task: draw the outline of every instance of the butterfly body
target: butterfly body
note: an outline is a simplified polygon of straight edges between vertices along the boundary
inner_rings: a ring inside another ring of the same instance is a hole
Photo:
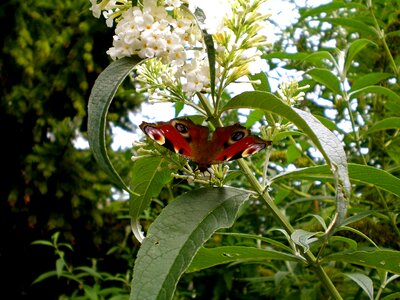
[[[265,148],[270,142],[253,135],[244,127],[239,124],[223,127],[218,127],[213,133],[211,139],[209,139],[209,131],[208,127],[195,124],[189,119],[180,118],[166,122],[150,123],[144,122],[139,126],[145,134],[159,144],[176,153],[184,156],[196,163],[201,171],[205,170],[211,165],[233,160],[251,155]]]

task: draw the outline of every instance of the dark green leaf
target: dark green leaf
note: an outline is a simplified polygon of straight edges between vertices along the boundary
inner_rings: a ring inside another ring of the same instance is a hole
[[[392,117],[384,119],[380,121],[379,121],[369,128],[368,133],[370,133],[383,130],[392,129],[399,129],[400,127],[400,117]]]
[[[348,18],[321,18],[318,20],[330,23],[334,25],[339,25],[360,33],[363,34],[374,37],[374,38],[377,37],[377,34],[373,27],[363,22],[353,18],[354,19]]]
[[[326,69],[314,68],[316,69],[309,70],[306,74],[310,75],[314,80],[323,85],[329,88],[333,93],[337,95],[341,94],[340,82],[339,81],[338,77],[335,75],[330,71]]]
[[[368,86],[376,84],[391,77],[393,77],[393,74],[389,73],[375,72],[374,73],[370,73],[356,78],[351,88],[351,91],[356,91],[362,88],[364,88]]]
[[[136,194],[131,195],[130,200],[130,213],[132,224],[132,230],[136,238],[141,242],[143,239],[139,222],[140,215],[149,205],[153,197],[157,197],[165,184],[172,180],[171,174],[172,170],[168,168],[168,165],[163,157],[155,157],[142,157],[135,161],[132,171],[131,188]]]
[[[349,177],[353,183],[369,184],[392,193],[400,197],[400,179],[381,169],[379,169],[369,166],[356,164],[348,164]],[[299,169],[284,173],[282,173],[272,179],[273,182],[286,178],[315,180],[332,179],[332,174],[328,166],[324,165],[325,166],[318,166]]]
[[[301,20],[302,20],[310,16],[318,16],[321,14],[327,14],[339,10],[337,9],[348,8],[346,9],[357,8],[358,10],[362,10],[365,9],[365,6],[361,4],[349,2],[335,1],[333,1],[327,4],[321,5],[311,8],[303,9],[301,13]]]
[[[205,241],[218,229],[232,226],[239,210],[243,203],[247,200],[249,195],[246,191],[230,188],[205,188],[189,192],[179,197],[165,208],[150,227],[137,256],[134,271],[132,285],[131,300],[171,299],[178,281],[180,277],[190,264],[194,256]]]
[[[382,298],[380,299],[383,300],[396,300],[400,299],[400,292],[397,292],[393,293]]]
[[[330,52],[326,51],[318,51],[308,55],[308,56],[304,58],[304,61],[307,61],[314,64],[316,66],[326,65],[328,63],[334,63],[335,61],[335,59]]]
[[[332,254],[327,256],[322,259],[323,262],[340,261],[363,266],[376,269],[380,269],[385,270],[392,273],[400,274],[400,252],[392,250],[379,250],[375,248],[369,248],[365,250],[351,250]]]
[[[371,279],[367,276],[363,274],[359,273],[347,273],[343,274],[345,275],[355,282],[356,282],[359,287],[360,287],[365,291],[369,298],[373,300],[374,298],[373,293],[374,295],[373,287],[373,283]]]
[[[347,74],[348,70],[349,69],[354,58],[359,52],[369,44],[373,45],[377,45],[371,41],[367,39],[358,39],[353,42],[350,45],[348,49],[347,54],[345,59],[344,74]]]
[[[260,73],[252,75],[248,75],[248,78],[253,81],[257,81],[256,80],[260,81],[260,84],[257,84],[253,83],[252,85],[254,89],[254,90],[258,90],[267,92],[271,92],[271,88],[269,84],[268,78],[264,72],[260,72]]]
[[[369,87],[362,88],[358,90],[355,90],[349,93],[349,97],[352,99],[356,98],[360,94],[366,94],[370,93],[381,94],[387,96],[388,100],[394,101],[396,104],[400,105],[400,96],[396,93],[389,89],[385,87],[377,86],[367,86]]]
[[[209,63],[210,73],[210,80],[211,94],[214,98],[215,92],[215,75],[216,77],[215,70],[216,57],[215,51],[213,37],[204,30],[203,31],[203,38],[206,46],[208,59]]]
[[[129,188],[120,176],[113,166],[108,156],[105,141],[106,124],[107,122],[106,118],[109,107],[119,86],[140,60],[138,57],[125,57],[111,63],[98,77],[93,87],[89,98],[88,111],[88,136],[89,144],[93,152],[94,156],[102,168],[115,184],[129,192]]]
[[[193,272],[219,265],[233,262],[248,261],[267,261],[271,260],[294,261],[299,261],[299,258],[291,254],[272,250],[268,250],[250,247],[238,246],[222,246],[224,247],[210,248],[201,248],[195,257],[187,272]]]
[[[301,229],[297,229],[291,234],[291,238],[294,243],[300,246],[304,249],[304,253],[308,251],[309,251],[310,245],[314,242],[318,240],[318,238],[314,237],[314,236],[319,233],[315,232],[309,232]]]
[[[331,166],[331,170],[335,173],[338,179],[337,192],[337,210],[339,218],[339,223],[343,220],[347,210],[347,199],[350,193],[350,182],[348,176],[346,155],[340,142],[335,135],[324,126],[313,116],[306,112],[289,106],[284,103],[278,98],[272,94],[258,91],[252,92],[245,92],[231,99],[222,110],[243,108],[258,109],[278,114],[289,120],[305,133],[313,142],[316,147],[320,150],[328,164]]]

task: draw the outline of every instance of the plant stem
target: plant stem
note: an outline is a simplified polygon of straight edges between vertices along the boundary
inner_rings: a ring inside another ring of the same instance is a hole
[[[275,204],[265,189],[259,182],[243,159],[239,159],[238,163],[242,170],[245,174],[250,183],[254,189],[264,200],[267,204],[275,218],[275,219],[279,221],[283,227],[288,233],[290,236],[294,231],[294,229],[287,219]],[[329,292],[333,299],[343,299],[339,293],[327,274],[311,251],[307,251],[304,256],[308,263],[316,273],[322,282]]]

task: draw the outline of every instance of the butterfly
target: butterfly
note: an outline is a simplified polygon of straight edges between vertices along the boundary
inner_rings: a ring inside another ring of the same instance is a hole
[[[217,127],[209,140],[209,131],[208,127],[195,124],[190,119],[182,118],[177,118],[167,122],[150,123],[144,122],[139,126],[144,133],[153,140],[171,151],[184,156],[197,164],[200,171],[205,171],[212,165],[249,156],[258,152],[271,144],[271,141],[266,141],[254,135],[247,129],[238,123],[230,126],[222,127]]]

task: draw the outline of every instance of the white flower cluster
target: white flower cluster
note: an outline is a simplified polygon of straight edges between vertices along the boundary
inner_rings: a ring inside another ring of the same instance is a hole
[[[245,37],[235,36],[236,32],[230,27],[242,24],[230,24],[227,31],[227,22],[231,22],[236,18],[234,14],[251,14],[251,11],[238,11],[249,2],[261,2],[265,0],[238,0],[239,6],[234,1],[218,0],[211,1],[197,0],[148,0],[138,1],[138,6],[132,7],[132,0],[100,0],[90,0],[92,4],[91,9],[95,17],[100,17],[102,10],[108,26],[112,26],[116,22],[115,34],[113,38],[113,46],[106,52],[114,59],[136,55],[142,58],[156,58],[169,67],[168,73],[176,78],[176,82],[188,99],[197,92],[208,91],[210,84],[210,76],[209,65],[201,30],[206,30],[208,34],[224,35],[223,39],[214,38],[217,55],[216,71],[218,80],[218,74],[229,74],[238,69],[241,76],[246,75],[253,64],[260,66],[260,58],[261,52],[256,50],[261,44],[258,39],[252,46],[247,37],[248,33],[242,32]],[[217,57],[225,56],[242,62],[236,65],[232,64],[230,70],[226,70],[229,66]],[[192,16],[199,9],[205,15],[197,20]],[[238,45],[241,49],[235,59],[230,54]],[[232,79],[239,78],[233,75]],[[226,80],[225,83],[234,81]]]

